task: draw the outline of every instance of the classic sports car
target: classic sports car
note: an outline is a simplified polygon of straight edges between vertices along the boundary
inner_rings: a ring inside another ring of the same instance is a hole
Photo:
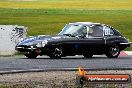
[[[42,35],[30,37],[27,37],[17,44],[16,49],[17,51],[24,52],[25,56],[29,58],[35,58],[39,55],[47,55],[51,58],[60,58],[66,56],[82,55],[87,58],[91,58],[94,55],[100,55],[104,54],[109,58],[116,58],[119,56],[120,52],[121,51],[128,47],[130,47],[130,42],[122,35],[115,29],[112,27],[104,24],[88,22],[77,22],[73,23],[70,23],[65,26],[59,34],[54,36],[46,35]]]

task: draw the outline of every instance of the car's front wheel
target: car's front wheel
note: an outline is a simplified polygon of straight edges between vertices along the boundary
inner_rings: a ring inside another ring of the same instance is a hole
[[[34,53],[28,53],[24,55],[26,56],[26,57],[31,59],[35,59],[38,55]]]
[[[61,58],[62,54],[63,54],[62,47],[54,47],[51,51],[51,52],[49,56],[50,58],[55,59]]]
[[[106,56],[109,58],[117,58],[119,56],[120,52],[120,50],[118,46],[117,45],[113,45],[109,47],[107,51]]]

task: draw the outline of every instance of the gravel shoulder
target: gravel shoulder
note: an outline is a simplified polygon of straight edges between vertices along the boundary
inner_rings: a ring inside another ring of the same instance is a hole
[[[75,88],[79,86],[80,85],[76,84],[76,78],[78,74],[78,72],[76,71],[51,71],[47,72],[34,72],[24,73],[8,74],[0,75],[0,85],[3,86],[3,85],[7,87],[7,88],[11,87],[9,88],[20,88],[18,87],[25,88],[53,88],[51,87],[58,88]],[[132,87],[132,83],[128,83],[130,84],[89,84],[84,86],[84,88],[98,88],[96,87],[101,88],[130,88]],[[130,70],[105,70],[103,71],[87,71],[88,74],[128,74],[132,75],[132,71]]]

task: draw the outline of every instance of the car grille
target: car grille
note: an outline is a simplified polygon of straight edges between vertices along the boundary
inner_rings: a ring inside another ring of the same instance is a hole
[[[28,52],[32,50],[32,51],[37,48],[33,47],[31,49],[31,46],[24,45],[20,45],[16,47],[16,50],[19,51],[24,52]]]

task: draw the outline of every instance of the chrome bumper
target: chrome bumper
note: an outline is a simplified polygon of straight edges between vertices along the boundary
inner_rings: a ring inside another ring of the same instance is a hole
[[[123,45],[132,44],[132,42],[127,42],[129,43],[119,43]]]

